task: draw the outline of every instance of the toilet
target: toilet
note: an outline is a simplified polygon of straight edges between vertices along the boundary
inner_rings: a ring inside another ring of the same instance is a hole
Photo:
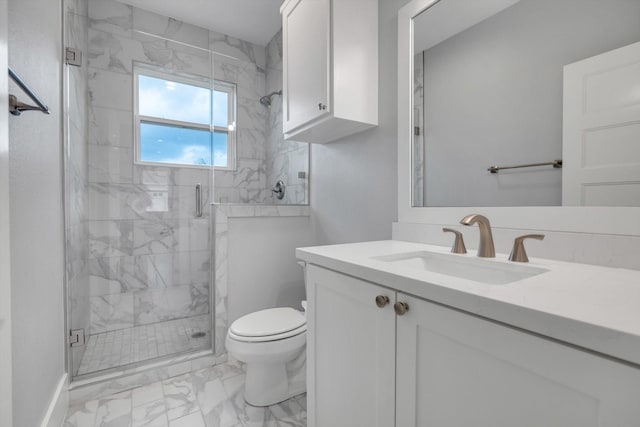
[[[281,402],[306,391],[306,318],[305,313],[289,307],[277,307],[250,313],[234,321],[228,330],[226,340],[226,349],[231,356],[247,365],[244,394],[246,402],[254,406],[268,406]],[[306,300],[301,304],[306,311]]]

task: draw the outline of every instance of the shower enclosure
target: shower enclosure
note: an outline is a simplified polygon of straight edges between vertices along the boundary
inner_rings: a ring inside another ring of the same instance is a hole
[[[117,0],[64,0],[64,44],[68,51],[64,73],[65,109],[65,185],[67,284],[67,321],[70,331],[69,369],[73,379],[119,370],[202,350],[223,351],[215,348],[214,312],[218,298],[212,273],[213,245],[212,202],[239,204],[308,204],[308,144],[282,140],[282,103],[278,91],[282,88],[281,31],[264,47],[141,9]],[[287,184],[283,199],[272,197],[272,188],[278,180]],[[259,100],[273,92],[269,106]]]

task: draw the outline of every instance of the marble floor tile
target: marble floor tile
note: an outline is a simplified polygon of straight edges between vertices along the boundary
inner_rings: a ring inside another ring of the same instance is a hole
[[[306,412],[307,407],[306,404],[307,403],[306,394],[304,394],[299,396],[294,398],[294,399],[303,409]]]
[[[306,427],[306,412],[299,403],[298,403],[293,399],[288,400],[288,401],[269,407],[272,416],[278,423],[280,427],[290,426],[295,427]]]
[[[234,361],[174,377],[169,379],[70,407],[63,427],[144,427],[306,427],[306,395],[300,395],[279,404],[264,408],[249,406],[244,400],[244,383],[245,373],[242,365]]]
[[[94,334],[89,337],[77,374],[80,375],[174,354],[200,349],[209,348],[211,344],[210,335],[210,315],[196,316],[146,325]],[[195,332],[205,332],[203,337],[192,337]]]
[[[191,413],[199,410],[195,392],[193,387],[191,374],[187,374],[173,378],[163,381],[162,385],[164,393],[165,404],[168,411],[167,416],[170,421],[176,419],[183,417]]]
[[[161,399],[149,402],[137,407],[134,407],[132,411],[132,427],[168,427],[167,411],[163,397]]]
[[[246,365],[243,364],[234,359],[235,360],[230,360],[226,363],[214,366],[211,368],[213,373],[219,378],[224,381],[225,379],[245,374]]]
[[[185,416],[172,421],[169,425],[169,427],[206,427],[204,422],[203,417],[200,411],[198,411]]]
[[[131,392],[128,391],[105,398],[99,400],[96,414],[95,427],[131,427],[132,421],[132,407]]]
[[[133,407],[141,406],[142,405],[151,402],[164,399],[164,395],[161,383],[154,383],[149,385],[137,388],[132,390],[132,403]]]
[[[79,405],[75,405],[69,408],[66,419],[62,427],[94,427],[98,405],[98,400],[92,400]]]

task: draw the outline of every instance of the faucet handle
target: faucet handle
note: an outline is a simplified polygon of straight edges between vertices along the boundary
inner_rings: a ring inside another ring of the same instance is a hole
[[[518,237],[514,240],[514,245],[511,253],[508,260],[515,262],[527,262],[529,261],[524,245],[524,240],[529,238],[533,239],[542,240],[544,239],[545,235],[539,234],[532,234],[528,235],[525,235]]]
[[[443,228],[443,232],[450,232],[455,234],[455,240],[451,252],[458,254],[465,254],[467,253],[463,238],[463,234],[459,231],[449,228]]]

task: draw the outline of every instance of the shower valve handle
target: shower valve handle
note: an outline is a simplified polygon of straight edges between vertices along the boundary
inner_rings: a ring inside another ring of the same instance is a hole
[[[281,180],[279,180],[274,186],[271,190],[271,192],[275,195],[278,200],[282,200],[284,198],[285,192],[285,187],[286,189],[285,183]]]

